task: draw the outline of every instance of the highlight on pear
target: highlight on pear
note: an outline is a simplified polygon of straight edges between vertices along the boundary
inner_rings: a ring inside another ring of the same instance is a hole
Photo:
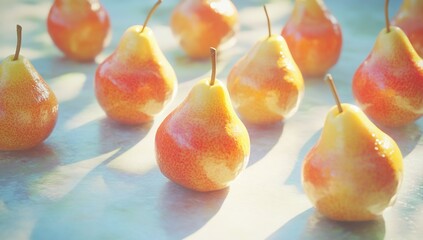
[[[0,64],[0,146],[0,150],[22,150],[31,148],[40,144],[50,135],[54,128],[57,120],[58,112],[58,103],[55,94],[34,67],[29,60],[20,54],[22,38],[22,27],[17,24],[17,45],[15,54],[4,59]]]
[[[98,66],[95,76],[95,91],[98,102],[109,118],[124,124],[141,124],[152,121],[156,115],[160,113],[172,99],[176,91],[177,85],[177,80],[176,75],[172,67],[158,45],[152,30],[147,25],[148,21],[162,0],[159,0],[150,11],[143,25],[136,25],[127,29],[123,35],[116,50]]]
[[[403,176],[403,169],[402,154],[395,141],[371,122],[363,112],[357,106],[350,104],[341,104],[331,76],[328,74],[327,78],[329,82],[337,104],[331,108],[327,115],[320,138],[308,153],[303,161],[302,174],[302,183],[305,193],[318,211],[329,219],[340,221],[367,221],[377,219],[383,214],[384,210],[394,204]]]
[[[204,192],[222,189],[230,185],[247,165],[250,153],[250,141],[248,132],[244,125],[237,116],[232,106],[229,95],[223,83],[216,78],[216,50],[211,47],[212,73],[210,78],[202,79],[193,87],[184,101],[169,114],[160,125],[155,136],[156,159],[161,172],[172,181],[187,188]]]
[[[323,0],[295,0],[294,8],[290,17],[282,30],[281,34],[285,39],[294,59],[301,71],[304,77],[321,77],[332,67],[338,62],[342,47],[342,33],[341,28],[337,20],[325,5]]]
[[[50,36],[54,43],[64,54],[68,58],[78,61],[93,61],[108,43],[111,35],[110,22],[108,13],[99,0],[55,0],[50,9],[47,19],[47,29]]]
[[[356,71],[353,77],[352,87],[354,96],[357,102],[366,114],[377,123],[389,127],[401,127],[412,123],[423,116],[423,60],[416,52],[405,33],[398,27],[390,25],[388,10],[389,0],[385,1],[385,16],[386,28],[382,29],[377,37],[373,48],[366,59],[363,61]]]
[[[268,24],[268,35],[258,41],[249,52],[244,55],[234,66],[229,73],[227,80],[228,89],[233,103],[242,120],[255,124],[262,125],[271,124],[285,120],[290,117],[297,111],[304,92],[304,81],[302,75],[293,58],[283,37],[278,34],[271,34],[271,25],[265,5],[264,7]]]
[[[170,26],[174,35],[178,38],[180,46],[189,57],[195,59],[207,59],[209,56],[209,48],[212,47],[222,50],[235,42],[235,35],[238,28],[238,12],[231,0],[181,0],[174,9],[171,16]]]

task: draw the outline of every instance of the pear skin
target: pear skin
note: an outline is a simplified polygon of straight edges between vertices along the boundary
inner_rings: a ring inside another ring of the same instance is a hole
[[[55,0],[50,9],[47,19],[47,26],[48,32],[55,45],[69,58],[78,61],[92,61],[103,49],[109,43],[110,29],[110,22],[108,13],[99,0]]]
[[[417,53],[418,53],[420,57],[423,57],[423,1],[419,0],[404,0],[399,10],[396,15],[392,21],[392,25],[398,26],[405,32]]]
[[[238,12],[231,0],[181,0],[172,12],[170,24],[172,31],[179,41],[181,47],[190,58],[197,59],[204,59],[209,57],[209,48],[212,47],[217,48],[234,38],[238,25]]]
[[[390,127],[400,127],[411,123],[415,121],[423,115],[423,61],[417,54],[404,32],[399,27],[391,26],[388,34],[386,27],[381,31],[377,37],[375,45],[369,55],[356,71],[354,75],[352,85],[354,97],[362,109],[371,119],[380,124]]]
[[[248,53],[235,64],[227,78],[227,84],[229,92],[235,108],[240,115],[242,119],[254,124],[264,125],[271,124],[287,119],[297,111],[304,92],[304,84],[302,75],[292,57],[285,40],[279,35],[271,35],[260,40],[255,45]]]
[[[283,28],[281,34],[285,38],[293,57],[304,77],[317,77],[322,76],[333,66],[337,63],[341,52],[342,44],[342,35],[341,28],[335,17],[329,11],[322,0],[296,0],[292,14]]]
[[[52,132],[56,123],[58,114],[58,103],[54,93],[33,66],[28,59],[19,54],[19,50],[17,50],[17,54],[9,56],[0,63],[0,150],[22,150],[31,148],[43,142]]]
[[[156,41],[152,30],[144,25],[136,25],[129,28],[125,31],[117,48],[113,53],[98,66],[95,77],[95,90],[97,99],[100,105],[109,117],[114,120],[126,124],[142,124],[153,120],[155,115],[159,114],[173,97],[177,87],[177,81],[175,73],[173,69],[162,52]]]
[[[318,211],[328,218],[339,221],[366,221],[378,218],[384,210],[395,202],[397,192],[401,183],[403,173],[402,156],[400,150],[394,140],[375,126],[358,107],[348,104],[342,104],[343,111],[341,114],[335,106],[329,111],[319,140],[306,156],[304,160],[302,172],[302,180],[304,191]]]

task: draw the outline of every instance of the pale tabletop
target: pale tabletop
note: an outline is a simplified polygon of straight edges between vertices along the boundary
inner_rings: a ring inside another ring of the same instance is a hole
[[[306,79],[306,92],[298,112],[284,123],[264,128],[248,126],[251,139],[251,153],[249,165],[229,189],[210,193],[199,193],[184,189],[171,182],[160,173],[155,160],[154,139],[156,129],[167,114],[184,99],[191,87],[201,78],[210,76],[210,61],[194,62],[184,56],[169,28],[169,14],[178,1],[164,1],[149,23],[163,52],[175,69],[179,84],[176,97],[166,109],[153,123],[137,127],[125,127],[108,120],[95,99],[93,88],[94,73],[98,64],[113,51],[125,29],[134,24],[141,24],[154,1],[127,0],[123,1],[102,0],[111,17],[113,34],[111,42],[94,63],[82,64],[65,59],[53,44],[46,30],[46,19],[52,0],[0,0],[0,55],[3,59],[15,51],[15,27],[19,22],[23,27],[23,46],[21,54],[27,57],[54,90],[60,102],[58,122],[51,136],[41,145],[31,150],[20,152],[0,152],[0,239],[307,239],[419,239],[423,234],[423,142],[422,138],[423,120],[403,128],[386,130],[398,143],[404,155],[404,179],[395,205],[386,211],[378,221],[352,224],[333,222],[318,215],[312,207],[301,186],[301,166],[304,157],[319,137],[327,111],[334,103],[329,87],[320,79]],[[346,1],[326,0],[327,5],[338,19],[343,30],[344,42],[340,61],[331,71],[337,84],[342,101],[352,103],[351,80],[356,69],[370,51],[379,32],[384,26],[383,1]],[[267,35],[266,20],[261,6],[266,2],[275,34],[280,31],[292,8],[292,1],[234,0],[240,14],[240,28],[235,45],[219,56],[217,77],[225,82],[228,73],[235,62],[262,36]],[[391,2],[391,17],[399,9],[400,0]]]

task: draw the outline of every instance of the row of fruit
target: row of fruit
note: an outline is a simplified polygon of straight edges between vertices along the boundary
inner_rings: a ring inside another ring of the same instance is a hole
[[[222,82],[216,79],[216,53],[214,48],[219,46],[228,33],[233,35],[237,10],[229,0],[204,1],[183,0],[175,9],[172,19],[172,27],[180,39],[182,48],[193,58],[205,58],[204,49],[212,49],[212,76],[197,83],[183,102],[166,117],[157,130],[155,140],[158,166],[164,175],[180,185],[199,191],[212,191],[227,187],[247,165],[250,149],[249,133],[237,114],[245,121],[264,125],[282,121],[297,112],[304,91],[303,75],[322,75],[337,62],[342,43],[340,28],[321,0],[296,1],[293,13],[281,35],[272,34],[270,21],[266,11],[269,33],[236,63],[227,79],[228,92]],[[321,138],[304,160],[302,180],[305,192],[319,211],[332,219],[354,221],[374,219],[393,203],[402,177],[402,155],[397,145],[390,137],[375,126],[359,108],[348,104],[341,104],[332,83],[332,88],[338,104],[328,114]],[[124,124],[141,124],[152,120],[173,97],[177,85],[176,74],[159,47],[147,22],[162,1],[158,0],[142,25],[135,25],[126,30],[116,50],[98,66],[95,76],[95,92],[98,101],[108,117]],[[391,25],[387,16],[387,26],[379,35],[373,50],[357,70],[353,80],[354,95],[366,113],[377,122],[390,126],[399,126],[411,123],[423,115],[423,62],[401,29]],[[27,59],[20,55],[21,29],[18,25],[18,45],[15,53],[2,62],[0,106],[0,150],[17,150],[33,147],[47,138],[53,129],[57,119],[58,105],[55,95]],[[99,2],[83,0],[55,0],[48,17],[48,28],[54,42],[68,57],[85,61],[93,58],[101,51],[110,26],[107,14]],[[206,30],[213,43],[195,38],[198,33],[192,27],[202,23],[189,14],[199,14],[210,22],[223,22],[231,25],[218,25]],[[104,34],[88,32],[89,27],[67,28],[73,24],[63,24],[64,20],[75,18],[75,10],[88,18],[86,25],[99,24]],[[402,9],[414,11],[416,6],[423,6],[416,1],[405,1]],[[84,42],[82,48],[75,40],[75,31],[78,37],[89,36],[93,42]],[[350,149],[357,149],[361,156],[350,154]],[[194,51],[186,50],[194,46],[198,48]],[[421,22],[410,22],[413,26]],[[386,0],[386,17],[388,4]]]

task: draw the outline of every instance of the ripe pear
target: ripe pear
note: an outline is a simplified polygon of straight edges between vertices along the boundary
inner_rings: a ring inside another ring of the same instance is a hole
[[[402,154],[395,141],[385,133],[375,126],[358,107],[350,104],[341,104],[336,96],[338,104],[329,111],[319,140],[305,157],[302,170],[302,180],[304,191],[318,211],[328,218],[340,221],[366,221],[378,218],[386,208],[394,204],[399,187],[402,180],[403,173]]]
[[[215,63],[213,52],[212,57],[213,64],[212,77],[208,79],[203,79],[196,84],[182,103],[168,115],[158,128],[155,138],[156,154],[157,163],[161,171],[167,178],[180,185],[198,191],[210,191],[222,189],[229,185],[247,165],[250,152],[250,143],[248,131],[236,114],[232,106],[228,92],[220,80],[215,79]]]
[[[418,53],[420,57],[423,57],[423,1],[419,0],[404,0],[399,10],[396,15],[392,21],[392,24],[401,28],[405,32],[417,53]]]
[[[256,124],[272,124],[288,118],[296,112],[304,92],[304,83],[302,75],[291,55],[290,51],[283,37],[279,35],[271,34],[270,23],[266,8],[264,8],[267,16],[269,34],[257,42],[253,48],[235,64],[227,78],[227,85],[233,104],[243,120]]]
[[[328,9],[322,0],[296,0],[292,14],[283,28],[281,34],[285,39],[296,63],[305,77],[319,77],[324,75],[330,68],[336,64],[339,58],[342,46],[342,35],[341,28],[337,20]]]
[[[55,0],[49,12],[47,20],[47,28],[50,36],[54,43],[68,58],[79,61],[92,61],[103,49],[109,43],[110,29],[110,22],[108,13],[99,0]]]
[[[32,148],[45,140],[53,130],[57,120],[58,110],[58,103],[55,95],[48,85],[36,70],[29,60],[20,54],[21,40],[21,26],[17,25],[18,38],[18,42],[15,54],[8,57],[0,63],[0,150],[20,150]]]
[[[152,14],[162,1],[158,1],[150,12],[143,26],[137,25],[128,28],[123,35],[117,48],[113,53],[98,66],[95,77],[95,89],[97,100],[110,119],[126,124],[141,124],[147,122],[152,121],[155,115],[159,114],[172,98],[177,86],[177,81],[175,73],[172,67],[162,52],[156,41],[152,30],[145,26]]]
[[[409,124],[415,121],[423,115],[423,61],[415,51],[405,33],[398,27],[390,26],[387,16],[386,21],[387,27],[382,30],[377,37],[376,42],[372,50],[368,56],[355,72],[352,85],[354,97],[363,110],[371,119],[380,124],[390,127],[397,127]],[[388,16],[387,9],[385,15]]]
[[[238,12],[231,0],[181,0],[172,13],[170,24],[173,32],[179,39],[180,46],[181,46],[188,56],[194,59],[203,59],[209,57],[209,48],[212,47],[217,48],[235,38],[235,33],[238,27]]]

